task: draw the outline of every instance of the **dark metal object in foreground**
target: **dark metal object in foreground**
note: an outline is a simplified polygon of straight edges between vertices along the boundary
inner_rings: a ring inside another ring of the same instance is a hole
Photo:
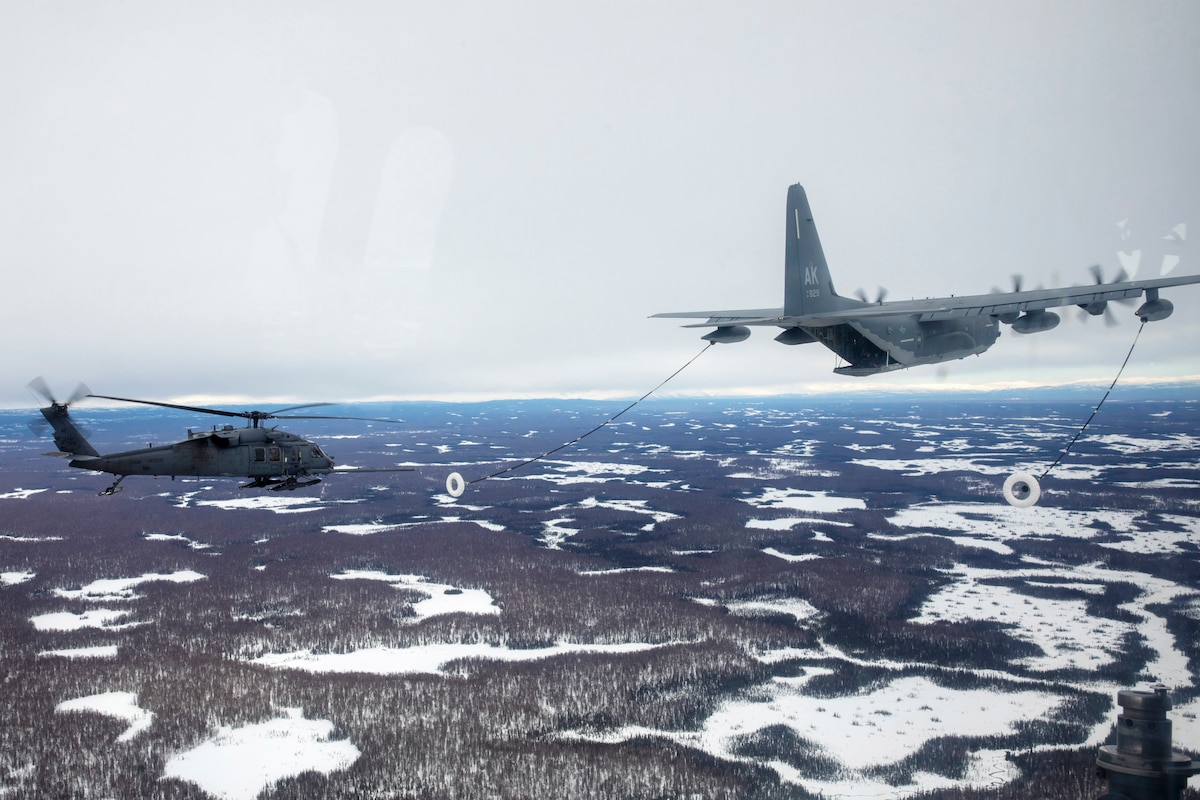
[[[1157,685],[1151,691],[1125,690],[1118,692],[1117,701],[1124,711],[1117,718],[1117,744],[1099,747],[1097,770],[1100,777],[1108,781],[1108,790],[1099,800],[1178,800],[1189,777],[1200,773],[1200,763],[1172,749],[1172,723],[1165,715],[1173,707],[1164,686]]]

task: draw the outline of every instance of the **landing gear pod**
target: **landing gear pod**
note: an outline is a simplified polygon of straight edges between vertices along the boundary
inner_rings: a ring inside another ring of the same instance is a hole
[[[446,491],[451,497],[456,498],[461,497],[465,490],[465,482],[461,475],[456,472],[452,472],[447,476],[446,483]]]
[[[1005,480],[1003,487],[1003,494],[1006,501],[1016,507],[1030,507],[1036,504],[1040,497],[1041,492],[1038,480],[1030,474],[1022,472],[1015,472]]]

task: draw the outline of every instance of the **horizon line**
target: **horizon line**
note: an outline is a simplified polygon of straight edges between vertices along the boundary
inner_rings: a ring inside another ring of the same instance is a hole
[[[877,385],[824,382],[802,388],[765,385],[704,390],[664,391],[651,394],[622,390],[597,390],[585,392],[542,392],[497,394],[461,392],[402,395],[379,395],[325,402],[335,405],[390,403],[424,403],[471,404],[487,402],[518,402],[548,400],[597,402],[641,397],[648,400],[653,397],[686,400],[729,398],[742,399],[765,399],[770,398],[848,396],[858,399],[868,394],[885,395],[891,398],[910,396],[926,397],[932,393],[973,396],[1017,391],[1036,392],[1075,392],[1112,386],[1107,380],[1080,379],[1057,384],[1017,380],[977,384],[944,382],[898,385]],[[223,406],[282,405],[305,402],[308,398],[286,395],[267,398],[253,398],[243,395],[180,395],[161,402],[198,406]],[[1200,374],[1168,378],[1129,378],[1116,384],[1133,389],[1163,387],[1200,389]],[[100,400],[86,405],[94,409],[127,408],[137,404]],[[37,411],[40,406],[0,404],[2,411]]]

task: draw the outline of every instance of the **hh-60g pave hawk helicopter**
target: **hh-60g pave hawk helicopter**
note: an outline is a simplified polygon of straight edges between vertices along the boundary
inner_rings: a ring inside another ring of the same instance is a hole
[[[92,394],[82,383],[67,402],[58,402],[44,380],[38,377],[27,386],[50,404],[39,411],[54,430],[53,438],[59,452],[50,454],[69,458],[69,466],[116,475],[116,481],[98,494],[106,496],[116,493],[125,477],[132,475],[158,476],[245,477],[251,481],[240,488],[265,488],[272,491],[293,490],[321,483],[320,475],[342,473],[414,471],[410,468],[362,469],[334,470],[334,460],[316,444],[297,435],[270,427],[260,426],[260,422],[271,419],[320,419],[396,423],[400,420],[343,416],[297,415],[284,412],[329,405],[325,403],[306,404],[270,411],[232,411]],[[102,455],[93,447],[75,425],[68,412],[68,406],[84,396],[250,420],[251,426],[236,428],[229,424],[209,431],[188,432],[188,438],[176,443]]]

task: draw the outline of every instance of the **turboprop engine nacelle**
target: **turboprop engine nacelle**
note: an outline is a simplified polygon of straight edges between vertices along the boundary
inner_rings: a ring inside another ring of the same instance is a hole
[[[1037,311],[1028,311],[1012,323],[1013,330],[1024,334],[1047,331],[1056,327],[1060,321],[1059,315],[1049,311],[1041,310]]]
[[[751,332],[747,326],[733,325],[728,326],[720,326],[715,330],[703,336],[702,339],[715,343],[734,343],[743,341],[749,337]]]

